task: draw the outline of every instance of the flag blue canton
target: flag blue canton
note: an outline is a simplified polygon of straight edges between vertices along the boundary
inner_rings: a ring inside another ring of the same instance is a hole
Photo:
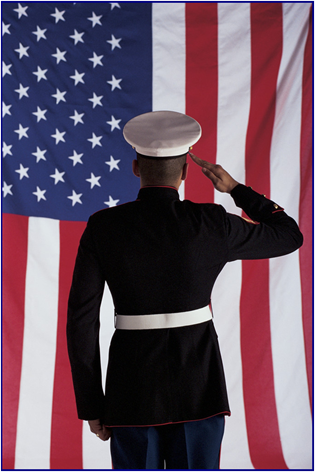
[[[125,2],[121,3],[93,2],[64,3],[56,2],[36,2],[22,3],[2,2],[2,123],[3,212],[75,221],[86,221],[91,214],[101,209],[135,199],[140,182],[132,175],[131,166],[134,152],[123,138],[122,130],[127,121],[138,114],[152,110],[152,65],[151,4],[144,2]]]

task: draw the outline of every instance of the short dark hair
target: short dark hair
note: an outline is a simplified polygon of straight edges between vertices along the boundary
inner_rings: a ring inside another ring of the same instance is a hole
[[[170,185],[176,181],[180,176],[184,166],[186,162],[187,154],[183,154],[178,156],[166,157],[155,157],[147,156],[137,153],[137,159],[140,173],[143,178],[147,181],[152,181],[156,185]]]

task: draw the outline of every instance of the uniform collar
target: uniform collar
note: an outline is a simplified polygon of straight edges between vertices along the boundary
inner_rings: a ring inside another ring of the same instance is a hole
[[[162,199],[175,200],[179,200],[179,194],[176,188],[175,187],[167,186],[145,186],[140,189],[140,190],[138,194],[138,200],[149,200]]]

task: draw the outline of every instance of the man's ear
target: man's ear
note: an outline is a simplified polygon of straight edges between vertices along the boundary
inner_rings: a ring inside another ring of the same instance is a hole
[[[133,173],[136,177],[140,177],[139,166],[138,167],[138,162],[136,159],[132,161],[132,169]]]
[[[182,181],[186,180],[188,174],[188,170],[189,164],[187,163],[185,163],[183,168],[182,173],[181,180],[184,180]]]

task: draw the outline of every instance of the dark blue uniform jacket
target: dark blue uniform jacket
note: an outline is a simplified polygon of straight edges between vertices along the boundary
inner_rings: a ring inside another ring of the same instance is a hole
[[[187,200],[180,202],[177,190],[170,187],[145,187],[140,190],[137,200],[120,206],[102,210],[91,216],[81,240],[75,267],[69,301],[67,332],[68,345],[79,419],[102,419],[107,426],[152,425],[197,420],[221,413],[230,414],[223,369],[217,337],[212,321],[179,328],[144,330],[116,330],[111,341],[105,393],[102,386],[99,349],[99,310],[105,282],[110,288],[116,312],[122,315],[135,315],[178,312],[197,309],[209,305],[214,282],[226,263],[233,260],[270,258],[290,253],[300,247],[303,239],[296,223],[278,205],[247,187],[238,184],[231,193],[235,202],[256,224],[229,213],[219,204],[197,204]]]

